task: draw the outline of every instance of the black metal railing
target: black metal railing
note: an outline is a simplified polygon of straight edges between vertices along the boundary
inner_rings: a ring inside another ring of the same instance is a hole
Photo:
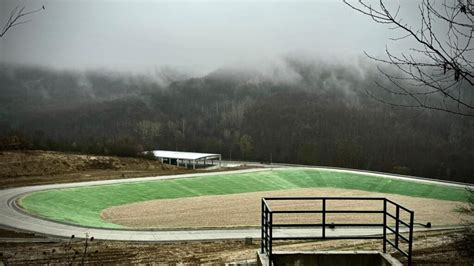
[[[386,253],[387,249],[387,243],[394,247],[398,251],[407,258],[407,264],[411,266],[412,258],[413,228],[414,216],[414,212],[386,198],[356,197],[273,197],[269,198],[262,198],[261,227],[261,253],[266,254],[271,262],[272,260],[272,246],[274,240],[316,240],[325,239],[329,240],[338,239],[383,239],[383,252]],[[383,202],[383,209],[379,210],[343,210],[327,209],[327,203],[331,201],[378,201]],[[380,214],[381,223],[337,223],[337,221],[328,221],[326,214],[334,214],[334,213],[357,214]],[[297,209],[287,210],[272,210],[269,205],[269,201],[304,201],[321,201],[321,209],[317,210],[301,210]],[[356,235],[328,236],[326,233],[328,227],[332,229],[339,227],[360,227],[377,227],[382,228],[383,234]],[[321,214],[321,223],[274,223],[274,216],[280,214]],[[313,236],[274,236],[273,228],[310,228],[312,227],[321,227],[321,235]],[[408,238],[403,235],[400,230],[400,225],[404,226],[408,231]],[[394,243],[387,238],[387,230],[394,234]],[[408,215],[409,223],[403,220],[401,215],[404,211]],[[388,217],[395,221],[394,228],[388,226]],[[408,245],[408,250],[403,250],[400,244],[401,240]],[[393,206],[395,212],[391,213]]]

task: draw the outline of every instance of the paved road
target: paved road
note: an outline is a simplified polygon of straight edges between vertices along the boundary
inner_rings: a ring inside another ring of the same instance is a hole
[[[89,228],[46,220],[31,216],[18,208],[15,203],[18,198],[29,193],[42,190],[111,184],[141,182],[143,181],[173,179],[182,178],[190,178],[217,174],[215,173],[208,173],[138,178],[86,182],[22,187],[2,190],[0,192],[0,224],[6,227],[35,232],[41,234],[67,238],[74,234],[76,237],[82,237],[86,235],[93,236],[97,239],[112,240],[145,241],[211,240],[224,239],[242,239],[247,237],[260,238],[260,229],[230,229],[208,230],[158,230],[153,231],[147,230],[129,230],[109,229]],[[381,228],[338,228],[334,230],[327,230],[327,236],[373,235],[382,233]],[[321,236],[321,228],[314,228],[296,229],[286,228],[284,229],[275,229],[274,236],[291,236],[295,237],[302,236]],[[267,171],[268,169],[255,169],[224,172],[218,174],[228,174],[263,171]],[[428,180],[414,180],[419,182],[436,183],[453,186],[463,186],[455,184],[447,184],[443,182]],[[388,178],[405,179],[411,178],[398,176],[374,174]],[[352,170],[332,169],[325,169],[321,168],[321,170],[325,170],[347,172],[357,172]]]

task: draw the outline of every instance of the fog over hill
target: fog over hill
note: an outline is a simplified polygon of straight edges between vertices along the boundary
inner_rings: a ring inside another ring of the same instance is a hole
[[[19,136],[27,148],[77,151],[90,153],[132,155],[137,152],[149,149],[165,149],[222,153],[224,158],[264,161],[282,162],[347,167],[400,173],[455,180],[468,181],[474,171],[471,163],[474,159],[474,144],[471,120],[426,110],[397,108],[382,104],[368,95],[367,90],[376,93],[381,89],[374,82],[384,83],[373,64],[362,59],[351,63],[287,56],[277,64],[257,69],[226,66],[199,77],[189,77],[177,70],[167,69],[167,75],[143,75],[104,71],[64,71],[32,66],[5,64],[0,65],[0,129],[4,148],[9,148],[12,136]],[[391,94],[382,97],[396,97]]]
[[[71,70],[108,69],[138,73],[154,73],[156,69],[170,68],[201,76],[223,66],[245,66],[260,67],[268,65],[282,56],[294,53],[302,53],[330,59],[360,56],[364,50],[375,55],[383,54],[390,32],[355,12],[338,0],[283,1],[277,0],[249,1],[198,1],[194,0],[182,1],[153,0],[149,1],[106,1],[86,0],[76,1],[44,0],[40,2],[27,0],[2,0],[0,11],[0,23],[17,4],[26,5],[29,11],[46,6],[45,10],[30,17],[31,22],[14,29],[0,43],[0,62],[31,64]],[[400,12],[406,22],[419,22],[417,16],[417,2],[402,0],[387,5],[396,9],[399,2],[403,2]],[[411,42],[406,41],[390,45],[396,50],[411,47]]]

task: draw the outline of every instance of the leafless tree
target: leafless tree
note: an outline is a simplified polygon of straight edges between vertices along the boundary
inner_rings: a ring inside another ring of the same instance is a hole
[[[20,6],[17,6],[11,10],[8,19],[1,29],[0,34],[0,38],[4,37],[7,32],[12,28],[16,26],[30,22],[31,20],[25,19],[29,16],[35,13],[37,13],[45,9],[44,4],[42,7],[35,10],[30,11],[26,11],[26,7],[24,6],[20,8]]]
[[[375,57],[365,53],[370,59],[380,63],[379,69],[389,83],[377,83],[385,94],[407,97],[402,101],[392,100],[397,97],[382,97],[378,94],[367,92],[374,98],[390,105],[439,110],[462,116],[474,116],[474,77],[473,68],[474,58],[472,41],[474,32],[474,6],[470,0],[451,0],[437,1],[423,0],[418,4],[420,24],[406,24],[401,17],[400,7],[392,9],[388,7],[388,0],[381,0],[374,6],[364,0],[353,3],[343,0],[346,5],[362,14],[367,16],[377,23],[388,25],[390,29],[396,31],[397,37],[391,38],[394,42],[409,39],[416,42],[415,46],[404,52],[396,53],[386,47],[386,58]],[[391,71],[380,66],[385,64],[394,67],[399,71]]]

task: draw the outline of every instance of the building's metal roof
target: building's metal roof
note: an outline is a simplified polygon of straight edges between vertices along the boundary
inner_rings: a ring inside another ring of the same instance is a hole
[[[159,150],[155,150],[151,151],[156,156],[154,157],[163,158],[179,159],[188,160],[194,160],[207,158],[214,157],[212,158],[217,158],[221,155],[219,154],[200,153],[192,152],[184,152],[174,151]]]

